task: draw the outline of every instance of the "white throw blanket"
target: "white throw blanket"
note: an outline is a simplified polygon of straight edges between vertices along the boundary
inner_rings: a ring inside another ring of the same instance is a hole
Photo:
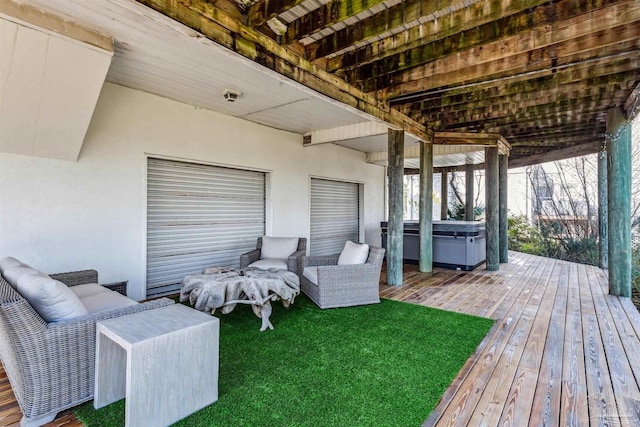
[[[232,311],[238,303],[251,304],[254,313],[263,320],[261,331],[267,328],[274,329],[269,320],[271,312],[271,300],[282,300],[283,306],[288,307],[300,292],[299,277],[295,274],[285,270],[262,270],[254,268],[236,270],[217,267],[204,269],[204,274],[186,276],[183,281],[180,296],[180,301],[188,300],[193,307],[201,311],[209,311],[213,314],[217,308],[221,308],[222,313],[226,314]]]

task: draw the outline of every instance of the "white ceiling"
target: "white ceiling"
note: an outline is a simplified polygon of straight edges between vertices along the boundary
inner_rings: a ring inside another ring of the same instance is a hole
[[[368,122],[379,122],[374,117],[331,99],[256,63],[208,39],[199,33],[133,0],[18,0],[114,38],[114,58],[106,78],[109,82],[144,91],[260,124],[305,135],[317,131]],[[386,150],[388,138],[383,134],[337,141],[333,143],[367,153]],[[478,163],[477,156],[458,157],[435,158],[435,166],[447,166],[469,162]],[[236,102],[231,103],[224,100],[222,93],[226,88],[243,93]],[[415,145],[416,140],[408,135],[406,146]],[[407,159],[406,167],[414,167],[411,159]]]
[[[304,134],[312,131],[373,120],[371,116],[333,100],[251,61],[207,39],[199,33],[132,0],[23,0],[22,3],[29,4],[100,32],[115,39],[115,56],[106,78],[110,82],[156,94],[185,103],[283,130]],[[243,93],[235,103],[224,101],[222,94],[225,89],[237,90]]]

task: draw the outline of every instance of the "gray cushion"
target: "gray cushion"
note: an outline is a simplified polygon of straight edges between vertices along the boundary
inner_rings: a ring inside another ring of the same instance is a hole
[[[105,288],[106,292],[101,292],[96,294],[85,296],[80,299],[84,305],[89,314],[92,314],[103,311],[120,308],[138,304],[137,302],[117,292],[109,290]]]
[[[291,238],[277,237],[270,237],[264,236],[262,239],[262,243],[260,259],[286,259],[297,250],[299,238],[295,237]]]
[[[283,270],[287,270],[287,264],[285,260],[281,259],[262,259],[252,263],[247,267],[255,267],[264,270],[266,270],[271,268]]]
[[[87,311],[79,298],[66,285],[59,281],[55,280],[44,274],[37,272],[23,275],[18,280],[17,288],[20,293],[29,303],[33,308],[45,321],[50,322],[74,318],[79,316],[86,315]]]
[[[367,262],[369,251],[369,245],[365,244],[358,244],[351,241],[347,241],[342,252],[341,253],[337,263],[338,265],[342,265],[363,264]]]
[[[88,284],[83,284],[70,287],[71,291],[77,296],[82,299],[84,297],[98,294],[110,291],[110,290],[96,283],[86,283]]]
[[[13,257],[9,256],[4,258],[0,260],[0,274],[4,273],[4,271],[8,268],[21,266],[30,267]]]
[[[11,267],[7,268],[2,274],[7,282],[14,288],[17,288],[18,281],[22,275],[29,274],[39,274],[40,272],[28,266],[24,265],[18,265],[20,266]]]
[[[311,282],[316,285],[318,284],[318,278],[317,267],[315,266],[308,266],[304,268],[303,272],[303,276],[306,278]]]

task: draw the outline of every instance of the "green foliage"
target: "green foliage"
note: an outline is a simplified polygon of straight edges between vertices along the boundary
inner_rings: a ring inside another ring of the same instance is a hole
[[[508,217],[509,226],[508,237],[509,249],[541,256],[585,264],[597,265],[599,258],[599,247],[597,239],[585,237],[571,237],[562,234],[562,224],[557,221],[550,221],[541,224],[539,230],[529,224],[527,218],[523,215]]]
[[[460,203],[454,203],[452,207],[448,209],[448,215],[450,219],[455,220],[464,220],[465,216],[465,205]],[[484,212],[484,208],[476,206],[474,208],[474,220],[478,220]]]
[[[247,306],[240,305],[231,313],[221,316],[220,339],[219,401],[176,423],[180,426],[414,426],[421,424],[435,407],[446,389],[493,324],[492,320],[388,300],[372,305],[326,310],[318,309],[306,296],[300,296],[288,310],[274,303],[271,319],[276,329],[272,331],[259,332],[260,321]],[[124,426],[123,400],[96,411],[90,402],[73,410],[87,427]]]

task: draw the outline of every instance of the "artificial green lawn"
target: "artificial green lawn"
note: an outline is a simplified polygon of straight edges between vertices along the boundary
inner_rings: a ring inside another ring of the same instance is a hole
[[[182,420],[177,426],[419,426],[435,407],[443,393],[493,324],[492,320],[463,315],[389,300],[367,306],[321,310],[302,294],[288,310],[275,303],[271,318],[276,330],[259,333],[260,321],[247,306],[240,305],[230,314],[220,316],[220,356],[219,399],[216,403]],[[88,427],[124,426],[124,400],[95,411],[91,401],[73,410]]]

